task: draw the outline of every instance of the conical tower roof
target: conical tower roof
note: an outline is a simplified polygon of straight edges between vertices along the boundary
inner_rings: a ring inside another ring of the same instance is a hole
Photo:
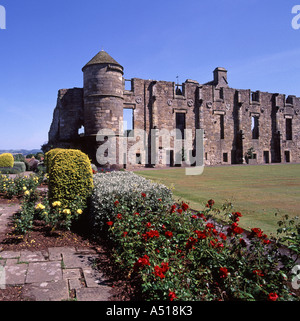
[[[117,65],[123,68],[118,62],[111,57],[108,53],[103,50],[102,50],[92,58],[82,69],[83,70],[88,66],[98,64],[112,64]]]

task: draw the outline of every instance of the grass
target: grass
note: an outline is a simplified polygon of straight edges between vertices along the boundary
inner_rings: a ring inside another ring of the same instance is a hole
[[[243,215],[240,221],[240,225],[247,229],[258,227],[264,230],[265,233],[276,235],[277,222],[282,214],[287,214],[291,216],[295,216],[299,215],[300,200],[300,164],[271,164],[273,165],[249,166],[235,166],[205,167],[203,174],[198,176],[185,176],[185,170],[181,168],[177,169],[153,170],[137,171],[136,173],[157,182],[160,182],[173,189],[173,193],[176,200],[184,200],[188,202],[193,209],[202,210],[209,199],[215,199],[215,207],[221,207],[224,203],[229,202],[233,203],[235,211],[240,211]],[[280,215],[275,217],[275,212]]]

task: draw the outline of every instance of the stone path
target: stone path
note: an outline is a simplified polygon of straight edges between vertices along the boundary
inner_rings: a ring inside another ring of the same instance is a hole
[[[0,290],[10,286],[23,286],[23,297],[29,300],[40,301],[56,301],[76,299],[78,301],[109,301],[111,287],[107,285],[107,281],[104,277],[101,272],[93,268],[94,263],[98,255],[94,250],[71,247],[53,247],[43,251],[31,251],[27,250],[15,251],[0,251]],[[8,222],[11,216],[19,209],[19,205],[6,205],[0,204],[0,234],[4,233]]]
[[[4,272],[4,277],[0,283],[0,287],[7,286],[23,286],[23,296],[29,300],[42,301],[54,301],[69,300],[75,298],[79,301],[107,301],[110,296],[109,292],[111,288],[106,284],[107,281],[99,271],[93,269],[93,264],[98,256],[95,251],[70,247],[57,247],[50,248],[46,251],[30,251],[26,250],[18,251],[4,251],[0,252],[0,266],[2,266],[2,275]]]

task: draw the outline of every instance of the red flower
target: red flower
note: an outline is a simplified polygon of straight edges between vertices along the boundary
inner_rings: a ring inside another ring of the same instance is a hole
[[[198,240],[192,237],[190,237],[187,242],[186,245],[186,249],[190,249],[194,247],[194,246],[197,241]]]
[[[185,211],[189,208],[188,204],[184,203],[183,202],[181,206],[183,210],[184,211]]]
[[[141,196],[145,198],[146,196],[146,194],[145,193],[141,193]]]
[[[177,212],[180,214],[184,211],[180,208],[176,210],[178,211]]]
[[[269,293],[268,297],[268,301],[275,301],[279,298],[278,297],[277,293]]]
[[[117,218],[120,219],[122,219],[122,214],[118,213],[120,214],[117,214]]]
[[[173,233],[170,231],[166,231],[165,234],[165,236],[170,238],[173,237]]]
[[[252,228],[251,231],[252,231],[250,235],[249,236],[249,237],[253,237],[255,236],[259,238],[263,237],[262,236],[263,231],[259,228]]]
[[[126,230],[124,233],[123,231],[123,237],[126,237],[128,233]]]
[[[220,277],[221,278],[226,278],[228,275],[228,271],[226,267],[222,267],[219,269]]]
[[[177,206],[175,205],[177,204],[175,204],[171,206],[171,211],[169,212],[174,213]]]
[[[194,231],[197,235],[199,240],[200,239],[205,239],[207,237],[205,231],[201,231],[196,230]]]
[[[134,269],[135,271],[139,269],[139,268],[143,268],[146,265],[150,266],[148,265],[150,265],[149,258],[147,255],[142,256],[144,257],[139,258],[135,264],[134,265]]]
[[[139,216],[139,213],[137,212],[133,214]]]
[[[261,276],[261,277],[264,276],[264,275],[261,270],[253,270],[253,272],[252,273],[256,275]]]
[[[206,226],[206,228],[210,228],[208,229],[214,228],[214,225],[211,223],[207,223]]]
[[[198,218],[197,215],[195,215],[195,214],[191,216],[191,218],[196,219]]]
[[[221,239],[226,240],[227,238],[225,234],[224,233],[220,233],[219,235]]]
[[[242,238],[240,238],[239,241],[242,247],[246,247],[247,245],[244,239]]]
[[[149,221],[146,225],[147,228],[150,228],[152,226],[150,222]]]
[[[162,201],[161,197],[160,199],[159,197],[158,201]]]
[[[164,272],[165,273],[169,270],[169,266],[168,263],[164,262],[163,261],[160,268],[158,265],[154,267],[155,272],[154,270],[153,274],[154,273],[156,277],[165,278]]]
[[[208,201],[206,205],[206,207],[209,207],[210,208],[214,205],[215,201],[211,199],[209,200]]]
[[[171,301],[172,301],[177,298],[176,294],[174,294],[176,293],[169,290],[169,292],[168,296],[170,300]]]
[[[119,205],[119,201],[117,199],[114,203],[115,206],[118,206]]]
[[[144,234],[142,236],[146,242],[149,239],[147,238],[159,237],[159,232],[156,230],[151,230],[149,231],[148,231]]]
[[[113,224],[113,222],[112,221],[108,221],[106,224],[109,226],[112,226]]]

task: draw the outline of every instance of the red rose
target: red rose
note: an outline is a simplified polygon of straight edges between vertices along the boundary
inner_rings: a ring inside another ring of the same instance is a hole
[[[145,193],[141,193],[142,198],[143,197],[146,197],[146,194]]]
[[[170,301],[172,301],[178,297],[176,296],[175,292],[169,291],[168,298],[169,296]]]
[[[228,271],[226,267],[222,267],[219,269],[220,277],[221,278],[226,278],[228,275]]]
[[[189,208],[188,204],[184,203],[183,202],[181,206],[183,210],[184,211],[185,211]]]
[[[253,272],[252,273],[256,275],[261,276],[261,277],[264,276],[264,275],[261,270],[253,270]]]
[[[123,237],[126,237],[128,233],[126,230],[124,233],[123,231]]]
[[[117,199],[114,203],[115,206],[118,206],[119,202]]]
[[[220,233],[219,235],[221,239],[226,240],[227,238],[225,234],[224,233]]]
[[[184,211],[180,208],[176,210],[178,211],[177,212],[180,214]]]
[[[117,218],[120,219],[122,219],[122,214],[118,213],[120,214],[117,214]]]
[[[165,234],[165,236],[170,238],[173,237],[173,233],[170,231],[166,231]]]
[[[135,264],[134,265],[134,269],[135,271],[139,269],[139,268],[143,268],[146,265],[150,265],[149,258],[147,255],[142,256],[144,257],[139,258]]]
[[[278,295],[275,293],[269,293],[268,297],[268,301],[276,301],[278,299]]]
[[[177,204],[175,204],[171,206],[171,213],[174,213],[177,206],[175,205]]]
[[[192,237],[190,237],[187,242],[186,245],[186,249],[190,249],[194,247],[194,246],[197,241],[198,240]]]
[[[112,226],[113,224],[113,222],[112,221],[108,221],[106,224],[109,226]]]
[[[209,207],[210,208],[214,205],[215,201],[211,199],[209,200],[208,201],[206,205],[206,207]]]
[[[242,247],[246,247],[247,245],[244,239],[242,238],[240,238],[239,241]]]
[[[147,228],[150,228],[152,226],[150,222],[149,221],[146,225]]]
[[[196,230],[194,231],[197,235],[199,240],[200,239],[205,239],[207,237],[205,231],[201,231]]]

